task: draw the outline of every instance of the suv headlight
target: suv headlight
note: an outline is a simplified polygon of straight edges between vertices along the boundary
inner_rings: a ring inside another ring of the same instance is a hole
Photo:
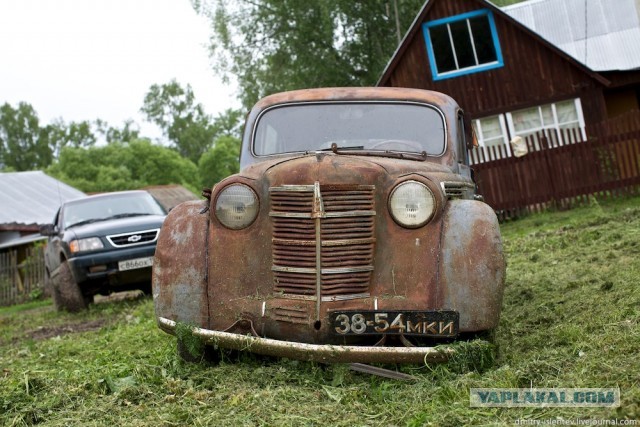
[[[407,228],[417,228],[426,224],[432,217],[435,212],[436,202],[435,197],[431,190],[424,184],[417,181],[410,180],[397,185],[393,190],[389,199],[389,210],[394,220],[400,225]]]
[[[97,237],[88,238],[75,240],[71,241],[69,245],[70,251],[73,253],[89,251],[97,250],[98,249],[102,249],[104,246],[101,240]]]
[[[258,198],[251,188],[242,184],[231,184],[222,190],[218,195],[216,200],[215,213],[216,217],[225,227],[236,230],[248,227],[255,219],[258,213],[259,207]]]

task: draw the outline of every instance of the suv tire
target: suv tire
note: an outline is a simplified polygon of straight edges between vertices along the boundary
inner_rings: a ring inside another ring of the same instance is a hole
[[[63,261],[57,270],[55,270],[51,276],[51,288],[53,301],[55,306],[58,311],[65,310],[71,312],[77,312],[87,308],[87,298],[84,297],[79,287],[73,277],[71,270],[67,261]]]

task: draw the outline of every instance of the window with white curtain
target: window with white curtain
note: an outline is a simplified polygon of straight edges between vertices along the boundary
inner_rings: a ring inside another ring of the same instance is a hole
[[[537,106],[510,112],[503,114],[475,119],[473,123],[480,146],[486,147],[497,146],[505,143],[509,152],[509,141],[516,136],[526,137],[543,131],[554,146],[559,134],[563,130],[575,130],[570,136],[575,143],[574,136],[582,140],[586,139],[585,127],[580,98],[568,100]]]
[[[580,98],[514,111],[506,114],[509,131],[511,137],[520,136],[524,138],[530,135],[540,132],[544,132],[547,137],[555,141],[561,129],[574,129],[578,131],[583,140],[586,138],[584,120],[581,107]],[[552,130],[556,132],[548,132]]]

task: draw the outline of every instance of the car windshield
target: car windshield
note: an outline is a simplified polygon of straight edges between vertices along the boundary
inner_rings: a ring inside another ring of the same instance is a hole
[[[433,156],[441,155],[445,148],[445,128],[443,116],[436,108],[427,105],[414,103],[374,102],[346,102],[344,103],[310,103],[283,105],[265,111],[259,119],[254,132],[253,150],[255,155],[260,156],[299,152],[330,150],[335,143],[334,148],[355,150],[407,152],[426,153]]]
[[[147,193],[131,193],[127,194],[116,194],[106,197],[87,198],[72,202],[65,205],[62,212],[63,224],[64,228],[121,217],[148,215],[165,215],[165,211],[156,201],[152,196]]]

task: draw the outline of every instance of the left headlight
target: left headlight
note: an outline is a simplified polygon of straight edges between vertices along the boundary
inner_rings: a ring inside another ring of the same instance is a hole
[[[102,249],[104,246],[101,240],[97,237],[88,238],[75,240],[70,242],[69,246],[72,253],[97,250],[98,249]]]
[[[435,197],[431,190],[423,183],[411,180],[399,184],[393,190],[389,199],[389,209],[392,216],[397,223],[402,226],[408,228],[417,228],[423,226],[433,217],[436,207],[436,202]]]
[[[257,196],[251,188],[242,184],[231,184],[222,190],[218,195],[216,200],[215,213],[217,218],[225,227],[236,230],[248,227],[255,219],[258,213],[259,207]]]

